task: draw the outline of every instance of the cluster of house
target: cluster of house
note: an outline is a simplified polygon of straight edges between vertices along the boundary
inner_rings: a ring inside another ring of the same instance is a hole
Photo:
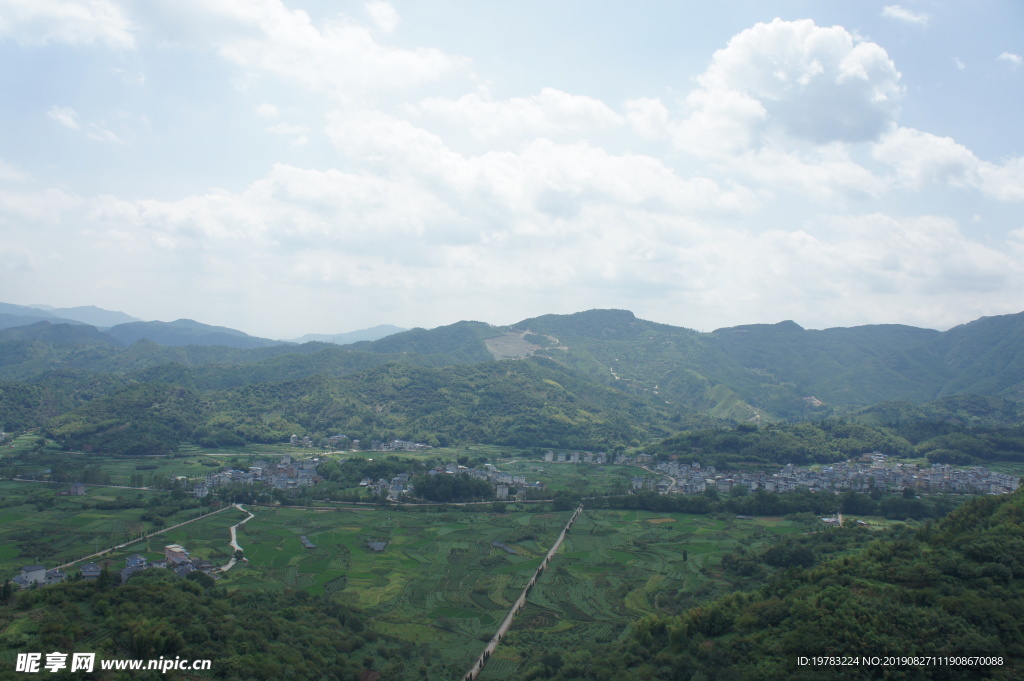
[[[429,444],[400,440],[396,439],[388,442],[376,441],[371,441],[370,448],[371,451],[380,451],[384,452],[391,451],[420,451],[432,448]]]
[[[540,482],[529,483],[525,475],[514,475],[500,471],[492,464],[484,464],[482,468],[470,468],[454,463],[449,463],[429,470],[427,475],[445,475],[466,474],[474,478],[490,482],[494,486],[496,498],[500,500],[510,498],[512,489],[543,489],[544,485]],[[365,478],[358,484],[376,494],[385,496],[392,501],[399,500],[402,494],[415,495],[415,487],[411,482],[411,473],[400,473],[389,480],[384,478],[374,481],[370,478]]]
[[[31,565],[22,567],[19,574],[14,577],[11,581],[21,588],[28,588],[35,584],[41,586],[56,584],[65,581],[66,577],[66,573],[59,568],[49,569],[42,565]]]
[[[213,474],[208,474],[204,482],[195,485],[193,492],[196,497],[205,497],[216,487],[235,484],[252,485],[264,485],[273,489],[290,489],[314,485],[321,479],[315,474],[321,459],[311,458],[293,461],[291,455],[283,455],[275,465],[265,461],[257,461],[245,471],[231,469]]]
[[[385,478],[381,478],[375,481],[368,477],[363,479],[358,485],[366,488],[375,495],[384,496],[389,500],[395,501],[400,499],[401,495],[406,494],[411,496],[415,494],[415,486],[410,482],[411,478],[411,474],[407,473],[402,473],[392,477],[390,480]]]
[[[510,495],[510,490],[543,489],[544,485],[538,481],[530,483],[525,475],[516,475],[499,471],[493,464],[484,464],[482,469],[474,468],[461,470],[456,472],[464,472],[474,478],[488,481],[495,486],[495,497],[500,500],[507,499]],[[443,472],[450,473],[451,464],[448,464]],[[435,469],[432,473],[436,474],[440,472]]]
[[[176,544],[164,546],[164,559],[150,561],[142,554],[133,554],[126,559],[126,567],[119,571],[120,583],[124,584],[134,574],[150,568],[170,569],[182,578],[195,571],[211,574],[219,569],[210,561],[192,558],[184,547]],[[33,584],[43,586],[60,583],[67,579],[67,574],[59,568],[47,570],[42,564],[22,567],[20,573],[11,580],[22,588],[30,588]],[[80,566],[79,573],[83,580],[91,581],[98,579],[104,568],[93,561]]]
[[[576,451],[556,452],[549,450],[544,453],[544,462],[557,462],[578,463],[597,464],[602,465],[609,462],[609,455],[603,452],[597,453],[586,451]],[[613,463],[627,463],[621,454],[619,457],[614,457]],[[632,457],[624,457],[629,459],[628,463],[632,462]]]
[[[942,493],[1001,494],[1013,492],[1018,487],[1018,478],[1012,475],[997,473],[980,466],[964,470],[943,464],[924,467],[909,463],[888,463],[884,454],[875,452],[855,460],[850,460],[815,469],[788,464],[777,473],[733,471],[726,475],[716,473],[714,467],[703,468],[697,463],[686,465],[674,461],[656,464],[653,469],[677,480],[674,486],[666,480],[656,483],[660,492],[671,491],[684,494],[698,494],[711,487],[722,493],[729,493],[736,485],[743,485],[750,491],[761,489],[771,492],[790,492],[802,487],[814,491],[844,491],[867,492],[872,490],[897,491],[908,488],[921,493]]]
[[[652,465],[653,470],[675,479],[674,485],[670,480],[635,476],[631,482],[631,490],[664,493],[699,494],[710,488],[729,494],[736,485],[742,485],[751,491],[759,489],[782,493],[804,488],[814,491],[833,491],[848,490],[866,492],[871,490],[896,491],[908,488],[924,493],[941,493],[1002,494],[1014,491],[1018,485],[1018,477],[994,472],[982,466],[961,470],[945,464],[923,467],[908,463],[888,463],[884,454],[875,452],[859,458],[818,468],[799,467],[789,464],[776,473],[733,471],[726,474],[717,473],[714,466],[702,467],[699,463],[685,464],[674,461],[653,464],[653,457],[647,454],[629,455],[571,451],[558,453],[546,451],[543,461],[591,464]]]

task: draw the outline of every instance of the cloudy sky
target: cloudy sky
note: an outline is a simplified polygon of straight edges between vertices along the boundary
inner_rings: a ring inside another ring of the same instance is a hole
[[[470,318],[502,325],[540,314],[623,307],[646,319],[704,330],[745,323],[793,320],[808,328],[896,322],[942,329],[986,315],[1024,311],[1024,5],[1017,0],[797,1],[737,0],[732,2],[567,0],[484,3],[473,0],[0,0],[0,302],[62,306],[95,305],[149,319],[191,318],[273,338],[346,331],[383,323],[430,327]]]

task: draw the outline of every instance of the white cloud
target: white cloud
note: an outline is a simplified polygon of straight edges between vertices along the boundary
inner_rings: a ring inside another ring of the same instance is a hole
[[[953,61],[955,66],[958,70],[962,70],[966,69],[966,65],[963,61],[958,58],[953,58]]]
[[[891,188],[886,180],[852,159],[845,144],[834,143],[803,150],[789,149],[784,150],[774,146],[769,146],[732,157],[722,163],[732,171],[753,181],[757,185],[773,190],[784,190],[801,197],[830,202],[837,200],[862,200],[883,195]]]
[[[67,128],[72,129],[79,129],[80,126],[77,120],[78,113],[71,107],[63,107],[53,106],[47,111],[47,115],[50,119]]]
[[[1024,62],[1024,58],[1016,54],[1005,51],[999,55],[998,60],[1002,61],[1006,61],[1014,67],[1018,67]]]
[[[616,155],[585,142],[560,144],[544,138],[535,139],[519,152],[492,151],[476,156],[464,156],[449,149],[440,137],[399,118],[379,112],[335,112],[326,131],[336,148],[350,158],[359,158],[377,168],[388,169],[394,175],[411,177],[454,201],[460,202],[459,211],[493,213],[493,219],[500,220],[502,215],[543,213],[568,215],[579,211],[584,203],[619,203],[654,210],[734,214],[747,212],[756,202],[751,192],[737,188],[726,190],[707,178],[683,179],[657,158],[636,154]]]
[[[399,16],[397,12],[390,3],[379,0],[372,0],[366,3],[366,10],[372,22],[381,30],[386,33],[390,33],[396,28],[399,21]]]
[[[568,93],[552,88],[543,88],[538,95],[514,98],[504,101],[491,101],[476,93],[464,95],[458,99],[430,98],[423,100],[415,110],[441,118],[451,123],[467,127],[477,139],[489,139],[502,136],[529,136],[554,135],[565,132],[583,133],[589,130],[613,127],[622,124],[623,118],[598,99]]]
[[[117,48],[135,48],[134,26],[117,5],[107,0],[0,0],[0,36],[7,36],[24,45],[41,45],[53,42],[80,45],[100,43]]]
[[[882,12],[882,16],[913,24],[924,26],[928,24],[930,17],[925,13],[917,13],[898,5],[885,6]]]
[[[873,157],[895,169],[898,180],[905,186],[914,189],[920,189],[928,185],[944,185],[964,189],[968,188],[975,189],[1000,200],[1024,200],[1024,158],[1018,157],[999,164],[980,160],[972,151],[950,138],[901,127],[884,137],[873,149]]]
[[[266,74],[345,100],[355,100],[378,93],[412,87],[435,81],[443,75],[464,67],[466,61],[433,48],[405,49],[380,45],[368,28],[345,16],[315,24],[306,11],[289,9],[279,0],[179,0],[171,10],[180,24],[175,28],[186,40],[196,40],[217,51],[227,60],[256,74]],[[371,16],[380,21],[384,11],[376,4]]]
[[[640,98],[626,101],[624,105],[626,119],[634,132],[643,138],[652,139],[659,139],[664,137],[668,131],[670,115],[668,108],[658,98]]]
[[[770,23],[761,23],[734,36],[725,48],[716,52],[708,69],[698,79],[701,87],[687,97],[688,115],[674,130],[678,147],[706,155],[735,152],[760,145],[767,133],[780,132],[790,137],[824,145],[833,141],[858,142],[874,140],[893,125],[902,93],[900,75],[884,49],[872,42],[858,42],[841,26],[817,27],[812,20],[788,21],[776,19]]]

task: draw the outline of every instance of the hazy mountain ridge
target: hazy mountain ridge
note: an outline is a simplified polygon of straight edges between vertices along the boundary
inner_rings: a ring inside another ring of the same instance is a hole
[[[106,310],[95,306],[82,306],[67,308],[59,308],[43,305],[31,305],[30,307],[46,311],[57,317],[74,320],[100,328],[108,328],[121,324],[144,321],[123,312]]]
[[[307,334],[296,341],[259,338],[235,329],[201,323],[188,319],[181,319],[171,322],[141,320],[123,312],[107,310],[93,306],[62,308],[39,304],[28,306],[0,303],[0,329],[23,327],[45,321],[54,324],[89,325],[108,334],[122,345],[129,345],[144,338],[165,346],[216,345],[239,348],[267,347],[272,345],[311,342],[324,342],[342,345],[362,341],[376,340],[406,329],[386,324],[339,334]]]
[[[285,341],[295,343],[320,342],[341,345],[345,345],[363,341],[374,341],[398,333],[404,332],[408,329],[392,325],[385,324],[355,331],[335,334],[306,334],[298,338]]]

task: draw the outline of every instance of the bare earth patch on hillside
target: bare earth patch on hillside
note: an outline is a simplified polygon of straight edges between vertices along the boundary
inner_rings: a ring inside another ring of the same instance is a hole
[[[484,341],[489,351],[496,360],[509,359],[519,359],[529,357],[542,347],[525,340],[525,332],[508,332],[501,336],[490,338]]]

